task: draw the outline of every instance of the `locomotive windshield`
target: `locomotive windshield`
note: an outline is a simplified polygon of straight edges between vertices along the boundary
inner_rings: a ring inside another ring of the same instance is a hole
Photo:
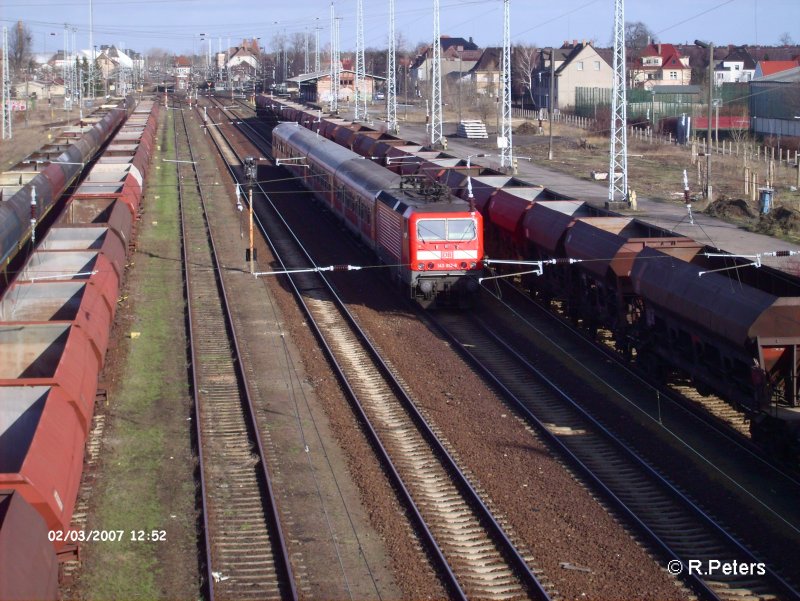
[[[469,241],[475,239],[476,235],[476,227],[474,219],[420,219],[417,223],[417,238],[424,242],[429,241]]]

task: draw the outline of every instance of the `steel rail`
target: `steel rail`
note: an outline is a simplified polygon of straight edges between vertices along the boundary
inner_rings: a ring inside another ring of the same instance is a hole
[[[319,277],[336,303],[338,309],[361,341],[401,399],[417,425],[423,432],[425,437],[448,466],[450,473],[456,477],[460,489],[469,497],[474,508],[478,510],[484,522],[501,542],[529,590],[538,599],[550,599],[549,595],[501,527],[470,482],[420,413],[407,393],[339,297],[328,280],[320,274]],[[336,359],[335,353],[328,343],[312,312],[292,277],[287,277],[301,307],[335,371],[340,382],[348,394],[367,429],[370,439],[377,450],[423,533],[426,544],[438,559],[447,575],[451,592],[461,599],[467,599],[466,594],[400,475],[350,382],[343,368]],[[313,261],[274,205],[261,184],[256,185],[294,241],[312,265]],[[286,266],[260,219],[256,216],[259,227],[275,258],[284,270]]]
[[[299,599],[292,571],[290,559],[279,517],[276,498],[267,465],[266,456],[249,386],[243,370],[240,348],[233,323],[228,296],[221,273],[211,227],[206,221],[211,256],[217,279],[218,290],[227,328],[235,354],[234,366],[246,400],[247,414],[249,421],[248,427],[252,429],[259,458],[260,469],[263,485],[266,487],[270,510],[266,512],[271,528],[271,534],[278,539],[279,567],[284,573],[281,586],[288,589],[288,597],[293,600]],[[194,368],[197,363],[195,344],[190,344],[191,351],[193,391],[196,417],[195,426],[198,443],[202,493],[204,506],[203,511],[207,574],[209,598],[213,601],[215,579],[212,572],[211,547],[208,537],[208,512],[206,506],[207,492],[205,482],[202,439],[197,374]],[[191,159],[191,165],[198,191],[203,213],[203,219],[207,220],[204,194],[201,186],[188,131],[185,114],[180,111]],[[192,318],[192,299],[190,279],[186,276],[185,283],[187,306],[188,326],[191,333],[194,329]],[[185,221],[183,217],[183,184],[179,174],[179,191],[181,214],[182,242],[186,240]],[[182,243],[182,257],[185,265],[189,264],[186,245]],[[176,158],[178,158],[178,135],[176,126]]]
[[[743,545],[671,483],[654,469],[622,440],[599,422],[556,384],[476,317],[475,321],[485,336],[511,356],[540,383],[631,462],[642,471],[705,525],[720,536],[724,543],[742,553],[744,558],[758,564],[758,559]],[[689,565],[640,517],[575,453],[555,434],[543,422],[496,374],[485,366],[465,344],[463,340],[459,340],[440,320],[432,320],[433,324],[485,378],[494,384],[503,394],[558,451],[571,463],[621,512],[668,558],[681,561],[684,566]],[[697,574],[684,572],[683,578],[704,598],[718,600],[722,598]],[[800,593],[774,571],[768,570],[767,574],[776,586],[788,595],[786,599],[800,599]]]
[[[722,419],[712,414],[708,410],[694,402],[683,398],[667,387],[656,385],[648,381],[638,372],[625,363],[616,352],[603,343],[593,341],[562,317],[547,310],[511,283],[500,281],[505,290],[513,292],[528,306],[534,307],[537,312],[567,330],[570,334],[603,354],[631,376],[660,394],[660,398],[669,402],[692,418],[706,426],[773,472],[795,485],[800,487],[800,480],[796,471],[788,471],[778,464],[750,439],[734,429]]]

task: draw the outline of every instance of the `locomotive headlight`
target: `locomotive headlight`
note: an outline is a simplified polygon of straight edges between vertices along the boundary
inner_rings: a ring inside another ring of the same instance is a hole
[[[417,267],[419,271],[424,270],[424,263],[419,263]]]
[[[470,268],[472,269],[476,268],[477,264],[476,262],[471,262],[470,264]]]
[[[433,270],[435,268],[435,264],[432,262],[431,262],[427,264],[427,268],[430,270]]]
[[[461,262],[460,265],[461,269],[466,269],[467,267],[467,263],[465,262]]]

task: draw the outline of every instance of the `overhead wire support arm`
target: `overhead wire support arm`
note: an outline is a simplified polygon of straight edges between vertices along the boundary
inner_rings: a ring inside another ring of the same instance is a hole
[[[333,265],[329,266],[297,269],[280,270],[261,272],[255,272],[252,274],[256,277],[267,275],[286,275],[300,273],[338,272],[347,271],[357,271],[363,269],[363,266],[345,265]]]
[[[534,274],[538,276],[543,275],[544,265],[569,264],[574,264],[584,261],[581,259],[565,258],[535,261],[517,260],[489,259],[484,259],[483,263],[486,265],[498,264],[528,266],[535,266],[532,270],[492,276],[484,277],[478,279],[479,284],[487,280],[501,279],[508,277],[515,277],[521,275]]]
[[[800,251],[788,250],[782,250],[780,251],[769,251],[761,253],[756,253],[751,255],[739,254],[717,253],[702,253],[707,258],[730,258],[751,259],[753,262],[743,265],[737,265],[716,269],[697,272],[699,278],[706,274],[714,273],[753,266],[751,267],[760,268],[762,265],[761,257],[784,257],[800,255]]]

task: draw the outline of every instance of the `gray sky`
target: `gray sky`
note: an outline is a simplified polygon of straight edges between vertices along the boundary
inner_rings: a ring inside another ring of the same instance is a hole
[[[142,51],[157,47],[176,52],[200,51],[199,33],[212,37],[212,52],[218,49],[218,37],[222,37],[222,45],[247,37],[260,37],[263,44],[284,31],[289,34],[308,30],[313,39],[315,25],[321,26],[320,39],[323,49],[330,41],[330,0],[93,0],[94,44],[116,44]],[[718,44],[777,44],[780,35],[787,32],[796,43],[800,43],[800,0],[626,0],[625,21],[643,21],[663,42],[681,43],[701,38]],[[529,43],[542,46],[559,45],[565,40],[595,39],[599,45],[609,45],[613,23],[613,0],[511,0],[512,38],[515,43]],[[3,24],[9,26],[22,19],[34,33],[34,51],[39,52],[63,47],[64,22],[78,27],[78,45],[88,49],[89,0],[4,0],[0,14]],[[441,34],[474,39],[479,46],[500,45],[502,41],[503,0],[441,0]],[[432,39],[432,0],[396,0],[396,26],[410,46]],[[386,47],[388,31],[388,0],[363,0],[365,16],[365,38],[367,46]],[[336,15],[342,17],[341,36],[343,50],[355,49],[356,0],[335,0]]]

